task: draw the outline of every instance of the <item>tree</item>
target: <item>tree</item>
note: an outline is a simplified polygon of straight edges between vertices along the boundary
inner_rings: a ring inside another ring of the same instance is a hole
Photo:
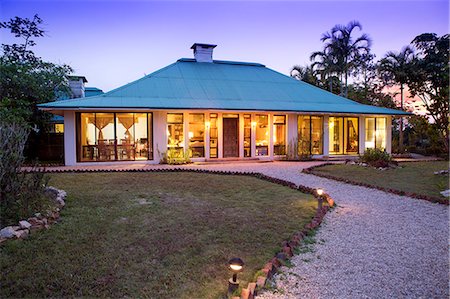
[[[429,114],[433,119],[438,131],[446,152],[449,153],[449,57],[449,33],[440,37],[433,33],[424,33],[414,38],[412,44],[417,50],[417,57],[412,62],[412,66],[409,71],[408,78],[408,85],[412,95],[420,97],[427,109]]]
[[[405,85],[408,81],[408,76],[410,72],[410,68],[412,67],[412,62],[414,59],[414,50],[408,46],[403,48],[400,52],[395,52],[391,51],[386,54],[383,59],[381,59],[379,66],[379,70],[382,77],[385,82],[390,85],[396,84],[400,85],[401,103],[400,107],[403,111],[404,97],[404,89]],[[399,147],[399,151],[403,153],[403,117],[400,117]]]
[[[337,75],[340,70],[336,67],[337,63],[333,56],[323,51],[316,51],[311,54],[310,59],[313,62],[311,66],[313,70],[314,70],[320,74],[320,78],[324,86],[328,85],[329,92],[333,92],[333,85],[338,84],[341,88],[341,94],[342,92],[342,83],[339,79]]]
[[[352,21],[345,25],[335,25],[330,32],[327,32],[322,35],[321,41],[325,43],[323,52],[334,62],[337,73],[341,76],[341,81],[344,81],[345,88],[342,94],[343,96],[347,97],[348,93],[348,79],[351,70],[353,70],[362,54],[370,52],[371,40],[367,34],[363,34],[355,39],[352,35],[355,29],[363,30],[360,23],[356,21]]]
[[[314,71],[311,66],[305,66],[295,65],[291,70],[290,75],[291,77],[304,82],[317,86],[319,86],[318,80],[316,76]]]
[[[70,93],[67,77],[72,72],[72,68],[66,64],[58,65],[50,62],[44,61],[39,57],[35,55],[32,49],[36,44],[35,39],[44,36],[44,31],[41,27],[42,21],[36,14],[32,19],[16,17],[6,22],[0,22],[0,29],[9,30],[15,37],[20,39],[21,43],[15,43],[10,45],[4,44],[1,45],[0,67],[0,113],[5,116],[12,122],[24,122],[30,127],[36,128],[30,133],[28,144],[28,152],[33,153],[37,152],[36,147],[37,141],[40,135],[46,128],[50,114],[44,112],[37,109],[37,104],[45,102],[53,101],[62,93]]]

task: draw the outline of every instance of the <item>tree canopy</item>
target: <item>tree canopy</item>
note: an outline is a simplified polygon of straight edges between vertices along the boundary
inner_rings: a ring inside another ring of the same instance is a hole
[[[10,119],[16,121],[21,120],[31,126],[43,129],[48,115],[38,110],[36,105],[45,102],[53,101],[62,93],[68,93],[70,89],[68,85],[67,76],[73,71],[71,67],[65,64],[57,64],[45,61],[41,58],[35,55],[32,48],[36,46],[36,39],[44,36],[45,32],[42,27],[42,19],[36,14],[32,19],[16,17],[6,22],[0,22],[0,29],[9,31],[14,37],[19,39],[20,43],[6,44],[1,44],[0,71],[0,109],[3,119]]]

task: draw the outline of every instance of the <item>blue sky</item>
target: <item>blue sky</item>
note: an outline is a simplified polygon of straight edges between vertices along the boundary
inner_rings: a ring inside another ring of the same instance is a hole
[[[195,42],[214,43],[218,45],[214,52],[214,59],[259,62],[287,75],[294,64],[308,64],[311,52],[321,49],[320,35],[338,24],[346,24],[352,20],[358,20],[363,26],[363,32],[369,34],[373,40],[373,51],[379,59],[388,50],[399,50],[410,42],[416,35],[426,32],[434,32],[440,35],[448,33],[448,1],[433,0],[423,1],[370,1],[366,0],[326,1],[116,1],[101,0],[87,1],[44,1],[0,0],[0,19],[4,21],[15,16],[31,18],[36,12],[43,19],[47,36],[37,40],[38,44],[34,50],[39,56],[56,63],[67,63],[74,68],[76,74],[87,76],[89,86],[95,86],[107,91],[137,79],[171,63],[182,57],[193,57],[190,46]],[[8,32],[2,29],[0,38],[7,43],[14,40]]]

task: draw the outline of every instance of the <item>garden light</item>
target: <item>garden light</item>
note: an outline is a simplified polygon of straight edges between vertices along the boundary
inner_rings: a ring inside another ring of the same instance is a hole
[[[230,294],[232,293],[239,287],[239,283],[237,279],[237,273],[242,271],[244,264],[243,260],[239,258],[233,258],[229,260],[228,265],[229,263],[229,268],[233,271],[233,275],[231,279],[229,281],[228,293]]]
[[[324,190],[322,188],[318,188],[316,191],[316,192],[318,196],[318,209],[321,210],[323,205],[323,199],[322,194],[323,196]]]
[[[318,188],[316,191],[319,196],[322,196],[324,191],[322,188]]]

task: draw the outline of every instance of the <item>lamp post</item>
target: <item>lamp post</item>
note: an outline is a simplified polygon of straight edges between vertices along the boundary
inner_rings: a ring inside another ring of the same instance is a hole
[[[239,258],[233,258],[229,260],[228,265],[229,263],[229,267],[233,272],[233,276],[229,280],[228,290],[228,294],[232,294],[235,290],[237,290],[239,286],[239,282],[237,279],[237,273],[241,272],[243,268],[244,264],[243,260]]]
[[[324,190],[322,188],[318,188],[316,191],[316,192],[318,196],[318,206],[319,212],[322,208],[323,202],[323,196]]]

